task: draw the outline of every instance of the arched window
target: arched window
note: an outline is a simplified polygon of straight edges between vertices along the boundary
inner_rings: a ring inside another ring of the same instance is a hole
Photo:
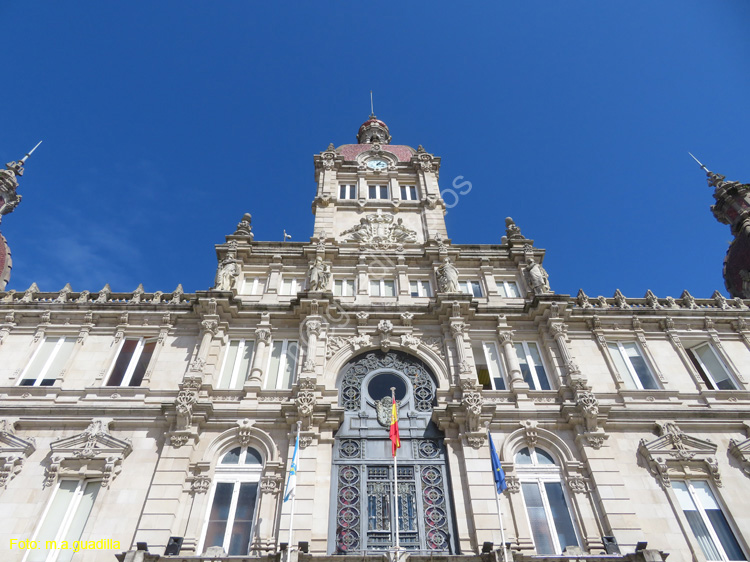
[[[405,353],[392,351],[387,353],[371,352],[350,361],[343,369],[339,384],[341,405],[345,408],[344,422],[336,434],[333,474],[333,503],[335,507],[331,515],[331,536],[332,551],[340,554],[364,554],[370,552],[381,552],[395,545],[395,528],[398,527],[400,547],[414,552],[455,553],[454,534],[449,495],[450,486],[442,434],[431,422],[436,390],[435,381],[426,366],[418,359]],[[394,466],[389,435],[392,408],[391,387],[395,388],[401,445],[397,453],[397,498],[394,510]]]
[[[515,470],[521,484],[521,490],[537,554],[561,554],[567,546],[581,546],[569,507],[570,504],[562,485],[561,470],[552,456],[543,449],[532,447],[524,447],[515,455]]]
[[[209,508],[204,527],[202,551],[212,546],[221,546],[230,555],[248,555],[252,537],[253,526],[255,521],[259,482],[263,465],[263,459],[259,452],[250,447],[236,447],[224,454],[216,466],[214,481]]]

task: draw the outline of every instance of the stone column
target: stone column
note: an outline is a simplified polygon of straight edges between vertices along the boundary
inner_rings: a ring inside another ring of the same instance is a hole
[[[465,348],[464,333],[467,325],[459,318],[455,319],[451,319],[450,329],[454,339],[457,352],[457,357],[460,374],[470,374],[472,371],[471,366],[467,360]]]
[[[564,323],[556,322],[549,326],[550,332],[553,336],[559,350],[562,361],[565,366],[569,380],[568,383],[572,385],[574,379],[582,379],[580,369],[573,360],[567,345],[567,339],[566,337],[567,327]]]
[[[315,371],[315,358],[317,346],[317,339],[320,334],[322,327],[322,322],[316,319],[308,319],[305,325],[305,329],[307,337],[307,342],[305,354],[306,359],[303,365],[302,372],[311,373]]]
[[[499,331],[498,334],[500,342],[503,347],[507,367],[509,372],[511,388],[519,384],[526,384],[523,378],[520,365],[513,344],[512,335],[512,331]]]
[[[253,358],[251,372],[250,376],[248,380],[262,383],[263,375],[263,370],[265,363],[267,346],[271,338],[271,330],[267,327],[260,327],[255,330],[256,341],[255,346],[256,346]]]

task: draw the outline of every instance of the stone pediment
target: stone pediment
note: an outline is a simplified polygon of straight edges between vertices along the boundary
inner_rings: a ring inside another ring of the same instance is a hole
[[[722,485],[715,455],[718,446],[710,440],[702,439],[686,434],[673,422],[657,423],[661,436],[654,440],[649,442],[642,438],[638,450],[649,465],[649,469],[653,475],[659,477],[663,486],[670,487],[670,477],[677,476],[683,478],[693,476],[711,476],[718,487]]]
[[[57,440],[50,444],[52,455],[51,463],[47,470],[45,485],[51,485],[56,479],[58,475],[71,473],[97,476],[101,477],[103,487],[108,487],[110,481],[119,471],[121,462],[132,452],[132,447],[129,441],[117,438],[108,433],[106,421],[101,420],[94,420],[84,432],[73,436]]]
[[[14,434],[13,424],[5,420],[0,420],[0,488],[6,488],[8,483],[14,476],[20,472],[24,460],[36,450],[36,445],[33,438],[25,439]]]

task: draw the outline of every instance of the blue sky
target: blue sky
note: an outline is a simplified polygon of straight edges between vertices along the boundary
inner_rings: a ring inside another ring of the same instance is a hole
[[[688,291],[703,298],[724,287],[720,269],[731,233],[711,216],[712,194],[688,150],[728,178],[749,182],[750,3],[744,1],[569,1],[450,3],[327,3],[165,2],[4,2],[0,7],[3,74],[0,162],[18,159],[41,138],[45,141],[29,162],[21,186],[24,202],[0,226],[11,247],[14,267],[9,288],[23,290],[35,280],[43,290],[56,291],[69,281],[75,290],[97,290],[109,282],[115,291],[129,291],[142,282],[147,291],[170,291],[181,282],[187,291],[210,288],[217,263],[213,246],[233,231],[244,212],[251,212],[256,240],[281,240],[284,228],[299,242],[312,235],[313,155],[328,145],[350,143],[369,112],[369,91],[374,89],[376,114],[390,125],[394,144],[419,145],[442,157],[441,187],[446,189],[459,175],[473,187],[446,216],[453,243],[499,243],[508,214],[547,254],[544,263],[556,292],[611,296],[618,287],[626,296],[641,297],[649,288],[662,297]]]

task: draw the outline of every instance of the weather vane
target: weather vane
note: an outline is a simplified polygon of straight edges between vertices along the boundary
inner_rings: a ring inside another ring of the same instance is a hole
[[[373,97],[373,93],[371,89],[370,93],[371,103],[371,117],[373,117],[375,116],[374,112]]]

